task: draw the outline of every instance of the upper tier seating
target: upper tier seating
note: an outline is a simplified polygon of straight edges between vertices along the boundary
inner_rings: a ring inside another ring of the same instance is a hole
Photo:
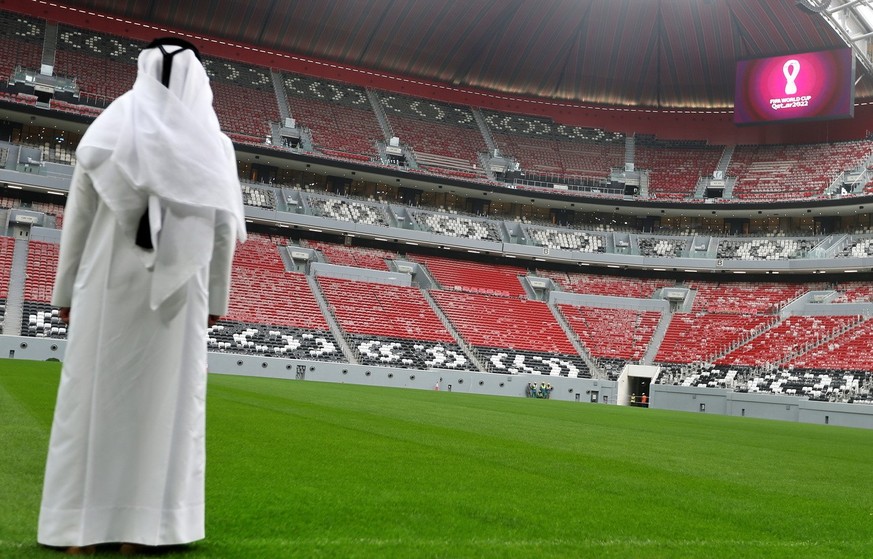
[[[648,190],[650,198],[665,199],[685,199],[693,197],[698,179],[703,176],[711,176],[716,168],[724,148],[721,146],[693,145],[657,141],[647,142],[638,140],[635,145],[635,156],[634,160],[636,169],[649,171],[649,185]]]
[[[437,256],[427,256],[416,254],[408,254],[410,260],[425,264],[431,275],[445,289],[460,290],[469,292],[503,296],[522,297],[525,293],[517,276],[526,275],[526,270],[520,267],[500,264],[489,264]]]
[[[50,302],[54,284],[58,261],[59,245],[40,241],[30,240],[26,269],[25,294],[25,300],[46,303]]]
[[[58,49],[56,56],[56,70],[58,74],[75,78],[80,90],[80,95],[84,100],[95,99],[105,105],[132,88],[136,77],[136,66],[121,63],[84,52]]]
[[[748,200],[773,200],[823,196],[825,190],[840,172],[854,168],[873,150],[873,143],[865,141],[855,141],[829,144],[791,145],[744,145],[736,147],[726,174],[738,179],[733,189],[733,197]]]
[[[862,323],[827,342],[806,352],[786,363],[787,366],[815,369],[823,369],[865,371],[873,371],[873,354],[871,342],[873,338],[873,320],[867,319]]]
[[[355,247],[332,243],[309,240],[301,240],[301,245],[320,251],[324,256],[327,262],[332,264],[386,271],[390,270],[385,260],[392,260],[396,258],[396,253],[390,251],[365,247]]]
[[[348,333],[448,343],[453,344],[455,340],[439,319],[418,288],[398,286],[319,276],[318,282],[333,313],[342,329]]]
[[[774,316],[705,313],[675,313],[655,358],[658,363],[705,363],[727,350],[733,345],[750,337],[777,320]]]
[[[340,157],[351,155],[365,156],[365,160],[379,159],[376,142],[384,139],[384,135],[364,90],[356,86],[298,75],[287,74],[284,80],[285,89],[292,116],[300,123],[311,130],[314,147]]]
[[[256,144],[264,144],[265,138],[271,136],[270,122],[276,122],[280,119],[277,102],[273,93],[241,86],[212,79],[211,84],[214,96],[213,104],[222,129],[235,141]]]
[[[84,101],[96,100],[104,104],[120,96],[132,87],[137,73],[137,58],[145,44],[127,39],[62,25],[59,28],[55,65],[56,74],[75,78]],[[222,129],[234,140],[248,143],[263,144],[270,131],[269,123],[279,120],[278,107],[268,70],[233,61],[204,57],[203,64],[210,78],[214,107]],[[65,103],[58,108],[75,110],[74,106]]]
[[[57,99],[51,100],[51,108],[59,111],[76,114],[94,119],[102,113],[104,109],[99,107],[72,103]],[[75,165],[75,154],[71,153],[70,160],[65,163]],[[110,100],[101,97],[94,97],[101,102]],[[83,94],[81,97],[85,101],[88,96]]]
[[[431,167],[449,167],[471,172],[478,170],[478,154],[487,150],[487,146],[478,128],[470,108],[451,105],[434,101],[414,98],[395,94],[382,93],[380,99],[393,133],[400,138],[401,142],[413,148],[419,163]],[[441,156],[441,159],[428,156]]]
[[[498,242],[502,240],[496,225],[492,222],[484,219],[471,218],[457,215],[441,214],[412,210],[408,212],[420,229],[441,235]]]
[[[551,279],[564,290],[575,293],[647,299],[651,298],[659,288],[675,285],[675,281],[667,280],[640,278],[628,278],[579,273],[573,273],[561,272],[543,269],[537,269],[537,275]]]
[[[696,290],[692,311],[698,312],[746,314],[766,314],[775,312],[784,305],[802,294],[807,290],[807,286],[782,283],[776,283],[704,282],[691,282],[690,288]]]
[[[483,111],[484,118],[501,152],[516,158],[523,169],[537,173],[567,176],[599,178],[607,178],[611,168],[624,167],[624,135],[590,128],[562,125],[545,118],[487,111]]]
[[[41,63],[42,45],[44,38],[44,21],[19,14],[10,12],[0,11],[0,76],[5,82],[9,78],[16,66],[32,70],[39,70]]]
[[[790,316],[750,341],[715,361],[716,364],[758,366],[781,362],[792,355],[806,349],[809,344],[815,344],[829,337],[836,331],[846,327],[858,320],[856,316]]]
[[[132,88],[137,72],[137,58],[145,44],[134,40],[64,25],[59,25],[57,47],[55,59],[55,75],[75,78],[83,101],[99,101],[102,106],[113,100]]]
[[[5,300],[8,296],[8,286],[12,264],[15,241],[12,237],[0,236],[0,298]]]
[[[208,57],[203,57],[203,64],[210,79],[210,83],[213,93],[213,105],[222,130],[234,141],[259,145],[264,144],[266,137],[271,136],[270,122],[279,122],[280,117],[278,104],[273,87],[269,69],[228,60]]]
[[[639,361],[644,355],[660,321],[661,313],[657,311],[643,311],[632,309],[604,308],[561,304],[557,306],[582,343],[593,357],[611,359],[616,358],[629,361]]]

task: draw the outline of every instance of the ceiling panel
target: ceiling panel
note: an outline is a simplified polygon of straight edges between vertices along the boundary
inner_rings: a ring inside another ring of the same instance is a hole
[[[773,55],[843,46],[838,37],[821,17],[803,12],[793,0],[350,0],[289,1],[285,0],[186,0],[154,2],[135,0],[70,0],[65,5],[156,24],[213,37],[400,75],[502,92],[575,101],[668,108],[727,108],[733,105],[734,64],[738,58]],[[873,86],[868,76],[858,84],[857,97],[873,98]]]

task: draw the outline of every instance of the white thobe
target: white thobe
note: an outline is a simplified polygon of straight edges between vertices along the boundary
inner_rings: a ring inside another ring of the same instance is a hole
[[[153,312],[149,306],[150,272],[143,264],[143,252],[121,230],[113,213],[99,197],[87,173],[78,167],[74,174],[66,209],[53,306],[71,306],[70,326],[52,429],[37,540],[51,546],[79,546],[110,542],[164,545],[187,543],[204,538],[205,399],[207,314],[226,314],[235,237],[229,216],[217,211],[212,262]]]

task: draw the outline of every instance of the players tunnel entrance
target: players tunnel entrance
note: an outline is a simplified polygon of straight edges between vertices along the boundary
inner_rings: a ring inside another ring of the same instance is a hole
[[[618,380],[618,404],[644,407],[648,407],[650,403],[650,387],[657,377],[660,371],[660,366],[644,365],[632,365],[628,364],[624,369]]]
[[[628,378],[629,389],[631,394],[629,402],[631,406],[648,407],[651,379],[647,377],[636,377],[632,376]]]

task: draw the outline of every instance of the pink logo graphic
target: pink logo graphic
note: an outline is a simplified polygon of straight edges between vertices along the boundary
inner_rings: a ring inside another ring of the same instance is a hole
[[[801,66],[799,61],[795,59],[790,59],[784,63],[782,70],[786,80],[786,85],[784,91],[786,95],[793,95],[797,93],[797,88],[795,81],[799,75]]]

